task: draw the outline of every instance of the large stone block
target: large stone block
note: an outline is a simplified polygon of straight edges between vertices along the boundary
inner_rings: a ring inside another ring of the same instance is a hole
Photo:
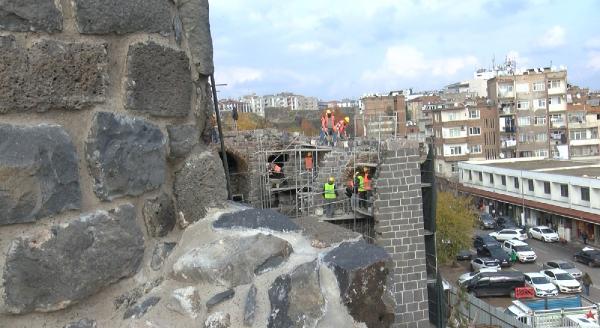
[[[78,28],[80,33],[89,34],[105,34],[112,33],[121,34],[139,32],[156,33],[169,34],[172,28],[171,7],[168,0],[73,0]]]
[[[176,203],[181,221],[186,223],[195,222],[205,217],[207,208],[217,206],[227,199],[227,192],[224,169],[220,158],[211,151],[198,149],[190,154],[186,160],[182,168],[175,173],[174,192],[176,199]]]
[[[324,256],[323,262],[332,268],[338,281],[341,299],[356,322],[363,322],[369,327],[390,327],[394,320],[394,310],[391,303],[386,299],[385,290],[388,277],[391,258],[382,248],[369,244],[363,241],[357,242],[344,242]]]
[[[92,127],[86,142],[86,157],[90,171],[95,180],[94,189],[97,196],[103,200],[110,200],[114,198],[128,195],[137,196],[143,193],[157,188],[164,182],[166,173],[166,160],[165,139],[159,128],[145,120],[106,112],[98,112],[94,117]]]
[[[194,125],[189,124],[187,125],[171,125],[167,126],[167,130],[169,137],[169,149],[170,147],[169,156],[171,158],[182,158],[188,155],[192,151],[193,147],[199,143],[199,137],[200,139],[198,128]]]
[[[60,10],[56,5],[55,0],[2,0],[0,3],[0,30],[5,30],[19,32],[39,31],[50,32],[58,32],[62,30],[62,14]]]
[[[209,5],[208,0],[176,0],[179,9],[179,13],[190,50],[192,61],[199,73],[205,75],[209,75],[214,72],[212,39],[210,31],[209,12]]]
[[[142,211],[148,234],[153,237],[164,237],[174,228],[176,221],[175,210],[173,201],[170,195],[162,192],[158,197],[146,200]]]
[[[32,222],[44,217],[80,207],[81,197],[78,168],[78,159],[75,147],[70,137],[62,127],[55,125],[21,126],[4,124],[0,124],[0,225],[17,223]]]
[[[270,209],[248,209],[246,210],[223,214],[213,223],[213,227],[219,228],[255,229],[265,229],[282,232],[299,231],[300,229],[297,224],[293,222],[290,218],[280,213]]]
[[[191,99],[193,88],[188,58],[184,51],[178,50],[152,42],[147,43],[137,43],[129,47],[127,65],[128,71],[126,93],[126,107],[131,110],[147,113],[154,116],[169,117],[184,117],[189,114],[191,107]]]
[[[205,246],[189,250],[176,261],[173,267],[173,274],[179,280],[191,282],[210,282],[229,287],[233,287],[252,282],[259,268],[265,269],[265,263],[279,263],[288,258],[293,249],[287,241],[270,235],[258,234],[253,236],[243,237],[228,237]],[[281,259],[276,262],[272,259]]]
[[[52,40],[41,40],[35,43],[28,49],[18,46],[13,36],[0,36],[0,113],[20,111],[30,111],[43,112],[54,109],[78,110],[88,108],[105,100],[105,93],[108,79],[107,70],[107,55],[106,44],[86,43],[68,43]]]
[[[144,250],[144,243],[142,231],[136,223],[134,206],[128,204],[109,211],[99,210],[82,216],[64,225],[53,227],[35,236],[19,238],[11,243],[4,268],[5,306],[9,313],[26,313],[34,311],[45,312],[63,309],[96,293],[105,287],[123,278],[134,274],[142,261]]]

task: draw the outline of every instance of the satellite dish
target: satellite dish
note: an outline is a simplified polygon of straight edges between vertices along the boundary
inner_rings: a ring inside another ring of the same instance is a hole
[[[505,158],[505,154],[504,153],[500,153],[499,156],[502,160],[503,159]]]

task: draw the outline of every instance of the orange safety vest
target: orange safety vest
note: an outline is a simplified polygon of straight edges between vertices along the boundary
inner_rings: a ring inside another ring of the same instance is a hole
[[[305,167],[306,169],[311,170],[313,167],[313,158],[311,157],[305,157]]]
[[[324,129],[328,129],[327,115],[323,115],[321,118],[321,122],[323,130]],[[331,118],[332,128],[335,132],[336,128],[335,119],[333,113],[330,118]]]
[[[336,129],[341,135],[344,131],[346,126],[345,121],[346,120],[340,120],[336,125]]]
[[[277,173],[281,173],[281,167],[279,165],[275,164],[274,165],[274,172]]]
[[[368,176],[368,174],[365,174],[364,177],[364,189],[367,190],[371,190],[371,186],[370,185],[371,181]]]

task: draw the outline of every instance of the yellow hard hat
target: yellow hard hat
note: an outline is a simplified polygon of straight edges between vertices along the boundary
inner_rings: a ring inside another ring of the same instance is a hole
[[[369,168],[368,167],[364,167],[363,170],[364,172],[368,172],[369,170]]]
[[[328,109],[326,112],[327,114],[331,114],[331,110]]]
[[[329,182],[334,182],[335,181],[334,177],[329,177]]]
[[[349,123],[350,120],[349,117],[345,117],[344,120],[346,123]]]

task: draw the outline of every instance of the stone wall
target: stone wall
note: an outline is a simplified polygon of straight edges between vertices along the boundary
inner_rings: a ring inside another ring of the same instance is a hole
[[[93,308],[99,299],[110,299],[151,275],[150,263],[154,247],[178,240],[184,226],[201,219],[208,208],[220,204],[226,197],[223,168],[218,156],[200,142],[211,105],[207,76],[213,72],[212,49],[207,0],[0,0],[0,256],[1,278],[0,326],[42,326],[61,327],[68,321],[95,311],[97,317],[113,315],[111,307]],[[55,312],[44,315],[31,312]]]
[[[391,140],[382,145],[381,157],[374,183],[374,213],[376,237],[376,243],[387,251],[391,255],[394,266],[393,274],[388,282],[388,290],[395,300],[395,312],[396,316],[394,327],[429,327],[427,289],[427,282],[421,189],[420,156],[419,145],[405,140]]]

